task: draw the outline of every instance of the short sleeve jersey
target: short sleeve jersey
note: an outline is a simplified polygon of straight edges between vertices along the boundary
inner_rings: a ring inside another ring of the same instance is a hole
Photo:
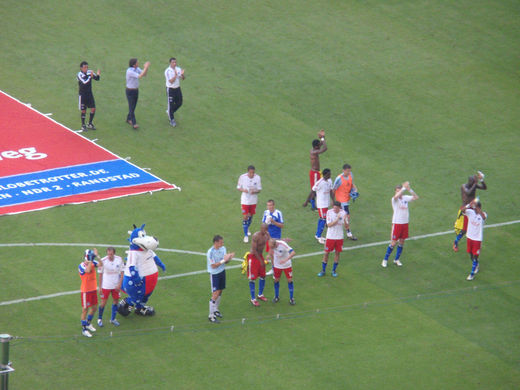
[[[269,210],[265,210],[263,215],[262,222],[266,223],[268,219],[270,219],[283,224],[284,222],[282,212],[277,209],[272,213],[270,213]],[[268,225],[268,231],[270,235],[270,237],[278,239],[281,238],[281,233],[282,229],[272,223]]]
[[[476,213],[474,209],[468,208],[464,212],[468,219],[468,223],[467,230],[466,234],[469,239],[476,241],[483,241],[483,231],[484,219],[481,215]],[[486,215],[487,219],[487,214],[483,213]]]
[[[345,220],[347,216],[346,212],[342,209],[340,209],[339,214],[335,212],[333,208],[327,211],[326,220],[327,224],[334,222],[339,216],[340,218],[337,224],[331,227],[327,227],[326,239],[332,239],[339,240],[344,238],[343,228]]]
[[[171,66],[168,66],[165,71],[166,87],[171,88],[179,88],[180,86],[180,81],[179,77],[181,74],[182,69],[180,67],[176,66],[174,70]],[[168,81],[173,78],[177,73],[177,77],[172,84]]]
[[[329,179],[320,178],[315,184],[312,189],[312,190],[316,192],[316,204],[317,208],[328,208],[330,204],[330,193],[332,189],[332,181],[329,177]]]
[[[292,263],[290,259],[289,261],[282,263],[280,261],[285,259],[294,251],[286,242],[281,240],[277,240],[277,245],[275,249],[274,247],[273,254],[273,263],[274,267],[280,269],[284,269],[292,267]]]
[[[405,224],[409,222],[409,213],[408,204],[413,200],[413,196],[409,195],[403,195],[399,198],[394,199],[393,196],[391,200],[393,210],[393,214],[392,223],[397,224]]]
[[[119,284],[121,272],[125,271],[124,270],[124,262],[120,256],[115,255],[113,261],[109,260],[108,256],[102,257],[100,267],[98,267],[98,273],[102,273],[103,275],[101,288],[109,290],[117,288]]]
[[[251,179],[247,173],[240,175],[237,185],[237,189],[244,189],[255,190],[260,191],[262,188],[260,175],[255,174]],[[252,194],[248,192],[241,192],[241,204],[246,205],[256,205],[258,201],[258,194]]]
[[[223,264],[216,268],[212,268],[211,265],[219,263],[223,259],[227,252],[225,245],[217,249],[213,246],[207,251],[207,269],[208,273],[212,274],[216,274],[220,273],[225,270],[225,265]]]

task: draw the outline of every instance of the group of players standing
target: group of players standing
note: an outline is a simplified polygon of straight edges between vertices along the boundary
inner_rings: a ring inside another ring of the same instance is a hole
[[[348,239],[357,240],[350,230],[350,202],[360,196],[353,180],[352,167],[348,164],[344,164],[342,173],[332,182],[330,169],[320,170],[319,155],[327,150],[325,132],[321,129],[317,139],[313,140],[310,155],[311,168],[309,174],[311,191],[303,205],[305,207],[310,203],[313,210],[317,210],[319,217],[315,238],[320,244],[324,244],[324,252],[321,271],[316,275],[325,277],[329,254],[335,252],[334,262],[331,275],[337,278],[337,269],[344,239],[344,228]],[[274,279],[274,293],[273,303],[279,302],[279,283],[281,274],[285,273],[287,279],[291,305],[295,305],[291,258],[296,254],[288,244],[292,239],[281,237],[281,230],[284,226],[283,214],[275,206],[274,200],[270,199],[264,212],[260,230],[252,235],[251,250],[245,256],[252,306],[259,306],[259,301],[267,301],[264,292],[266,275],[272,274]],[[459,240],[467,234],[467,250],[472,261],[472,269],[466,280],[473,280],[479,269],[479,257],[483,233],[483,224],[488,215],[482,211],[480,200],[475,197],[477,188],[485,190],[484,175],[479,171],[477,175],[471,176],[461,188],[463,206],[459,210],[456,225],[457,236],[452,247],[457,253]],[[409,237],[409,203],[420,198],[407,181],[396,186],[391,201],[393,209],[391,239],[381,263],[382,268],[387,268],[390,255],[397,246],[393,263],[400,268],[403,264],[400,260],[405,240]],[[212,295],[209,306],[209,322],[218,323],[222,315],[217,308],[225,285],[225,264],[233,258],[234,252],[227,255],[222,236],[214,236],[214,244],[207,252],[208,271],[211,277]],[[255,167],[250,165],[247,172],[239,177],[237,188],[241,193],[242,225],[244,235],[243,242],[248,243],[251,235],[249,228],[256,211],[258,194],[262,189],[260,176],[255,173]],[[264,248],[272,265],[272,270],[267,273],[263,254]],[[256,295],[255,279],[259,279],[259,289]],[[326,238],[321,237],[326,225]],[[331,202],[333,207],[329,209]]]

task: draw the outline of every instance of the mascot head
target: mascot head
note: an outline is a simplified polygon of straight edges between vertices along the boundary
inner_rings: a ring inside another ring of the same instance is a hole
[[[130,247],[131,250],[155,250],[158,246],[159,242],[156,238],[152,236],[148,236],[144,230],[145,224],[138,228],[134,223],[134,231],[127,231],[130,236],[128,239],[131,244]]]

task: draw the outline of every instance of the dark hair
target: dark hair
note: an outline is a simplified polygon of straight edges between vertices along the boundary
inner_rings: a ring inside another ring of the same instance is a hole
[[[248,171],[251,170],[255,170],[255,167],[253,165],[249,165],[247,169]]]
[[[224,238],[223,237],[217,234],[218,235],[215,235],[213,239],[213,243],[215,243],[220,241]]]
[[[323,173],[324,177],[327,173],[328,175],[331,171],[329,170],[331,169],[325,168],[322,173]]]
[[[108,246],[106,250],[108,251],[111,250],[114,254],[116,253],[116,249],[114,247],[110,246],[109,247]]]
[[[129,61],[129,67],[134,67],[138,60],[137,58],[131,58]]]
[[[474,204],[479,208],[483,207],[482,206],[481,202],[479,201],[478,201]]]
[[[275,204],[275,201],[273,199],[269,199],[267,202],[267,203],[271,203]]]
[[[347,164],[344,164],[343,166],[343,170],[347,169],[351,169],[351,165]]]
[[[84,65],[88,65],[88,63],[89,62],[83,61],[80,63],[80,67],[81,69]]]
[[[174,59],[176,62],[176,58],[175,57],[171,57],[169,60],[170,64]]]
[[[333,206],[336,206],[341,207],[341,203],[338,201],[334,201]]]
[[[320,146],[320,140],[316,139],[315,138],[312,142],[313,149],[314,148],[315,148],[319,146]]]
[[[397,185],[396,187],[395,185],[395,190],[400,190],[404,187],[401,185]]]

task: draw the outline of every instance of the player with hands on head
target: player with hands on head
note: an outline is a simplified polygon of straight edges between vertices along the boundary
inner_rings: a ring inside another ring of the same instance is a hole
[[[467,237],[467,253],[469,253],[472,263],[472,268],[470,274],[465,278],[469,281],[474,280],[475,274],[479,272],[479,258],[483,236],[483,227],[484,223],[487,218],[487,214],[482,209],[480,201],[477,197],[468,204],[461,207],[462,213],[468,218]]]
[[[400,267],[402,264],[400,261],[400,257],[402,253],[405,240],[409,237],[409,231],[408,227],[409,219],[409,212],[408,208],[409,202],[417,200],[419,197],[411,188],[408,180],[401,185],[396,186],[394,195],[391,200],[393,211],[392,224],[391,241],[387,249],[381,265],[386,268],[390,254],[398,243],[394,264]],[[406,190],[411,195],[403,195]]]
[[[96,248],[85,250],[83,262],[79,264],[78,269],[79,275],[81,279],[81,297],[82,311],[81,315],[82,335],[88,337],[92,337],[91,332],[95,332],[96,330],[91,323],[98,304],[97,295],[97,288],[96,269],[100,263],[95,259],[99,259],[98,252]]]
[[[486,190],[487,186],[484,181],[485,175],[481,171],[477,171],[477,174],[469,177],[467,183],[461,185],[461,190],[462,206],[464,206],[471,203],[476,196],[476,189]],[[462,212],[462,209],[459,209],[457,217],[455,224],[456,237],[453,244],[453,250],[458,253],[458,243],[463,237],[466,233],[468,226],[468,219],[466,215]]]

